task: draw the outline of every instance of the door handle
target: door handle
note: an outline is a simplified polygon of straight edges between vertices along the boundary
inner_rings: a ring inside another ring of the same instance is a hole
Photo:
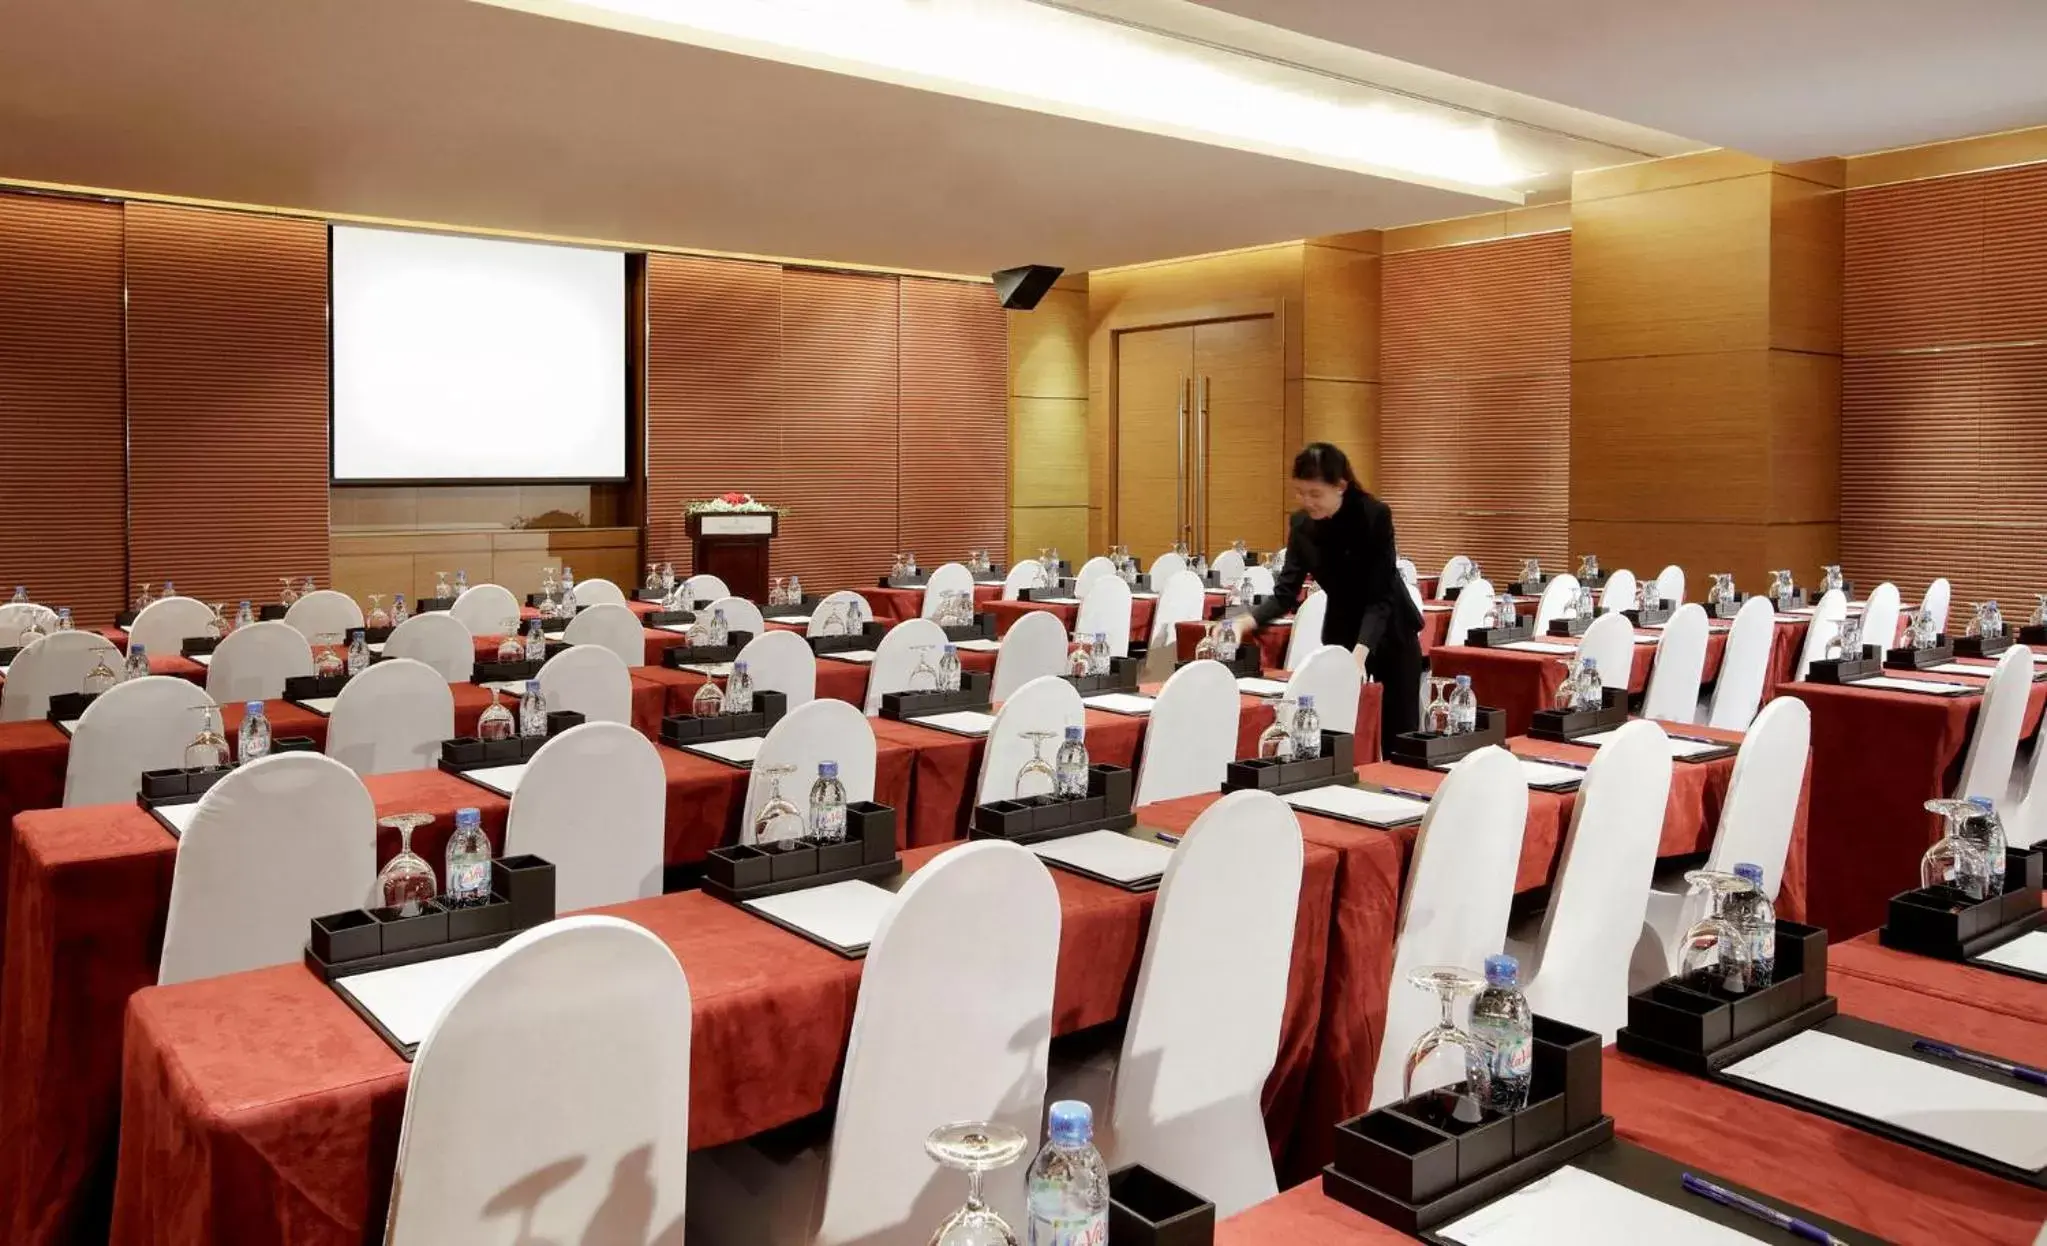
[[[1178,450],[1176,473],[1176,532],[1184,536],[1186,531],[1188,503],[1186,473],[1188,426],[1188,379],[1183,376],[1176,381],[1176,434]]]
[[[1204,544],[1208,541],[1207,525],[1209,521],[1206,473],[1210,379],[1204,375],[1200,380],[1199,399],[1195,430],[1196,459],[1195,496],[1197,539]]]

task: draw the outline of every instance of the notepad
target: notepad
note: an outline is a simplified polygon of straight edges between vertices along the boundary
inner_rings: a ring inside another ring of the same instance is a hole
[[[896,899],[893,892],[863,880],[849,880],[744,902],[745,907],[851,954],[867,948]]]
[[[1660,643],[1660,637],[1656,636],[1645,636],[1637,634],[1633,639],[1635,644],[1640,645],[1654,645]]]
[[[323,716],[330,715],[339,697],[315,697],[298,700],[292,703]]]
[[[180,803],[152,806],[152,812],[171,827],[180,837],[187,831],[194,820],[199,806],[198,800]]]
[[[1080,599],[1076,597],[1057,597],[1055,598],[1033,598],[1034,603],[1043,604],[1080,605]]]
[[[808,624],[812,616],[800,614],[794,615],[770,616],[766,621],[785,624]]]
[[[526,680],[504,680],[502,681],[492,681],[481,683],[478,687],[495,692],[517,695],[524,695]]]
[[[984,652],[998,652],[1002,643],[998,640],[978,638],[964,641],[955,642],[955,647],[961,651]]]
[[[743,766],[749,765],[756,759],[765,736],[748,736],[719,741],[704,742],[688,745],[685,750],[731,764]]]
[[[81,720],[76,718],[61,720],[57,724],[58,728],[67,736],[75,734]]]
[[[1288,794],[1282,798],[1291,806],[1302,811],[1325,814],[1384,828],[1400,826],[1419,821],[1428,809],[1428,802],[1352,786],[1332,785]]]
[[[1260,677],[1242,677],[1236,681],[1240,692],[1257,697],[1279,697],[1284,695],[1287,690],[1287,684],[1283,681],[1268,679]]]
[[[1998,965],[2039,974],[2047,974],[2047,932],[2033,931],[1998,946],[1971,959],[1975,961]]]
[[[875,650],[850,650],[821,655],[830,660],[841,661],[858,664],[870,664],[874,662],[877,656]]]
[[[1662,1246],[1754,1246],[1756,1238],[1576,1167],[1566,1166],[1435,1230],[1438,1236],[1468,1246],[1631,1246],[1649,1242]]]
[[[994,715],[977,711],[955,711],[919,717],[907,720],[916,725],[925,726],[963,736],[984,737],[988,734],[995,722]]]
[[[651,630],[660,630],[687,636],[693,629],[694,623],[675,623],[673,624],[654,624]]]
[[[1517,641],[1495,647],[1505,649],[1559,655],[1574,654],[1578,652],[1577,646],[1538,641]]]
[[[500,947],[336,978],[334,988],[354,999],[398,1042],[412,1047],[422,1042],[451,1004],[482,973],[501,958],[505,949]]]
[[[1999,1084],[1944,1065],[1857,1043],[1820,1030],[1808,1030],[1725,1068],[1726,1076],[1763,1085],[1869,1118],[2031,1172],[2047,1167],[2047,1098],[2030,1092],[2017,1083]]]
[[[1887,690],[1926,695],[1945,696],[1984,690],[1981,685],[1965,685],[1942,681],[1902,679],[1882,676],[1857,681],[1847,686],[1863,689]]]
[[[1156,600],[1159,595],[1154,592],[1143,592],[1133,591],[1131,595],[1133,600]]]
[[[190,656],[190,660],[204,667],[209,667],[213,658],[213,654],[209,653],[203,653]]]
[[[1125,885],[1137,884],[1161,877],[1171,859],[1172,849],[1156,841],[1138,839],[1118,831],[1096,830],[1033,845],[1029,849],[1047,862]]]
[[[371,642],[367,644],[367,651],[375,655],[381,655],[385,652],[386,646],[386,642]]]
[[[1150,713],[1155,701],[1154,697],[1124,693],[1106,693],[1083,698],[1083,703],[1090,707],[1124,715],[1143,716]]]
[[[1517,756],[1516,760],[1520,764],[1525,782],[1531,787],[1548,790],[1559,789],[1581,783],[1586,771],[1574,767],[1534,760]],[[1448,773],[1455,763],[1433,765],[1432,769]]]
[[[528,762],[508,765],[480,768],[462,771],[460,777],[507,797],[512,796],[528,768]]]
[[[1948,662],[1929,667],[1919,668],[1922,672],[1950,675],[1964,675],[1987,679],[1994,671],[1996,666],[1980,666],[1957,662]]]
[[[1672,757],[1677,758],[1692,757],[1714,752],[1735,746],[1730,743],[1688,739],[1680,736],[1668,736]],[[1591,733],[1575,737],[1568,743],[1596,747],[1614,740],[1618,729]]]
[[[720,662],[718,663],[690,664],[681,665],[675,668],[684,671],[701,674],[709,678],[725,678],[731,674],[732,662]]]
[[[1454,610],[1454,603],[1450,604],[1431,604],[1423,604],[1422,609],[1424,613],[1449,613]]]

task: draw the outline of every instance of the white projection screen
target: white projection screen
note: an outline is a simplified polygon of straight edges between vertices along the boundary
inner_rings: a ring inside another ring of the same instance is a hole
[[[330,239],[332,478],[336,483],[578,481],[624,480],[627,475],[626,257],[620,252],[425,233],[334,225]]]

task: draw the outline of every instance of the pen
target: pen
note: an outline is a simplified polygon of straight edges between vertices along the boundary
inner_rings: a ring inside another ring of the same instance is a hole
[[[1154,838],[1158,841],[1169,846],[1176,846],[1180,843],[1182,838],[1180,834],[1164,831],[1155,831]]]
[[[1521,760],[1533,762],[1540,764],[1552,765],[1579,771],[1589,771],[1589,766],[1585,763],[1545,757],[1527,757],[1517,754],[1516,757]]]
[[[1417,800],[1428,804],[1432,799],[1431,794],[1413,790],[1381,785],[1377,789],[1380,793]]]
[[[1724,1206],[1747,1213],[1795,1236],[1826,1246],[1846,1246],[1841,1240],[1821,1228],[1686,1171],[1682,1176],[1683,1188],[1688,1192],[1699,1195]]]
[[[2006,1061],[1997,1058],[1965,1051],[1948,1044],[1920,1038],[1914,1042],[1914,1050],[1941,1058],[1996,1072],[2038,1086],[2047,1086],[2047,1070]]]

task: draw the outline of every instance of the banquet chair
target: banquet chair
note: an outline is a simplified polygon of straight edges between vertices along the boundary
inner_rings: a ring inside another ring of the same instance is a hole
[[[556,912],[567,912],[659,895],[662,889],[667,784],[663,764],[654,744],[631,727],[614,722],[585,722],[549,739],[531,759],[513,792],[505,832],[505,855],[536,854],[556,866]]]
[[[1247,566],[1244,556],[1231,547],[1215,555],[1210,561],[1210,569],[1216,573],[1217,584],[1224,587],[1233,587],[1237,579],[1241,577]]]
[[[332,757],[301,752],[271,755],[234,768],[203,795],[176,849],[158,979],[164,985],[300,961],[312,918],[374,905],[377,847],[374,801],[358,776]]]
[[[1271,597],[1276,592],[1274,572],[1267,566],[1249,566],[1243,571],[1243,581],[1248,583],[1249,591],[1255,596]]]
[[[81,692],[84,679],[100,659],[118,674],[122,666],[122,654],[110,640],[96,632],[74,630],[50,633],[23,647],[12,662],[4,685],[0,685],[0,722],[33,720],[47,716],[51,695]]]
[[[746,662],[754,691],[771,690],[783,693],[789,711],[811,703],[816,697],[816,658],[806,641],[792,632],[780,631],[764,631],[740,649],[734,660]]]
[[[1526,996],[1535,1013],[1598,1032],[1608,1042],[1625,1020],[1631,961],[1642,930],[1653,869],[1666,808],[1673,762],[1668,738],[1655,722],[1634,720],[1623,725],[1598,749],[1580,784],[1547,909],[1533,947],[1508,947],[1519,956]]]
[[[349,680],[336,699],[329,717],[325,753],[361,776],[436,767],[441,743],[455,735],[453,699],[450,687],[438,671],[416,660],[399,658],[378,662]]]
[[[582,714],[586,722],[632,726],[632,679],[626,666],[612,650],[600,645],[574,645],[545,660],[537,676],[548,711],[572,711]]]
[[[1737,864],[1754,863],[1763,870],[1765,894],[1776,900],[1807,774],[1811,728],[1810,709],[1801,699],[1787,696],[1775,699],[1756,717],[1741,743],[1705,869],[1731,874]],[[1690,895],[1681,875],[1654,883],[1648,895],[1644,926],[1631,967],[1630,991],[1641,990],[1680,971],[1683,935],[1705,914],[1705,897]]]
[[[1611,572],[1599,594],[1598,611],[1602,614],[1617,612],[1634,608],[1639,589],[1637,577],[1630,570],[1623,568]]]
[[[1041,563],[1034,559],[1022,559],[1014,562],[1005,578],[1001,593],[1001,600],[1008,601],[1018,600],[1022,590],[1037,587]]]
[[[1564,573],[1553,577],[1544,587],[1539,597],[1533,623],[1533,633],[1538,638],[1548,635],[1550,624],[1555,621],[1574,618],[1578,583],[1574,576]]]
[[[1446,562],[1439,577],[1438,597],[1447,597],[1451,590],[1460,588],[1479,577],[1479,567],[1470,557],[1456,554]]]
[[[1964,799],[1980,796],[1997,803],[2006,799],[2035,669],[2030,648],[2014,644],[1998,660],[1987,683],[1953,798]]]
[[[1016,1128],[1029,1140],[1025,1158],[987,1183],[988,1203],[1009,1225],[1025,1225],[1023,1167],[1036,1149],[1040,1132],[1061,921],[1060,898],[1045,866],[1026,850],[1003,842],[977,842],[949,850],[910,876],[878,926],[864,961],[829,1136],[803,1148],[742,1142],[691,1154],[689,1242],[757,1246],[860,1246],[920,1242],[961,1203],[961,1176],[929,1159],[922,1144],[935,1123],[987,1120]]]
[[[1642,712],[1643,717],[1687,724],[1694,722],[1698,712],[1699,690],[1706,657],[1709,621],[1703,606],[1694,603],[1679,607],[1661,630]]]
[[[207,664],[206,689],[218,704],[281,698],[288,678],[314,675],[315,669],[310,643],[302,633],[280,621],[260,621],[236,628],[220,641]],[[464,661],[468,661],[468,637],[464,632]]]
[[[1313,695],[1315,711],[1324,730],[1355,733],[1361,697],[1362,676],[1352,650],[1339,645],[1323,645],[1311,650],[1288,677],[1284,699],[1298,703],[1303,695]]]
[[[1277,576],[1284,568],[1286,561],[1287,549],[1283,543],[1271,553],[1265,564]]]
[[[714,613],[723,611],[728,632],[744,631],[752,635],[759,635],[767,630],[765,619],[761,608],[753,602],[738,596],[728,595],[711,602],[702,609]]]
[[[32,624],[38,625],[45,634],[57,631],[59,616],[56,611],[40,604],[24,602],[0,604],[0,648],[15,648],[20,646],[22,632]]]
[[[1747,730],[1759,707],[1768,678],[1775,635],[1775,609],[1767,599],[1756,595],[1741,605],[1729,631],[1706,722],[1709,726],[1731,730]]]
[[[1138,806],[1199,793],[1213,793],[1221,788],[1228,764],[1236,757],[1241,699],[1231,672],[1219,662],[1197,660],[1174,672],[1157,695],[1147,720],[1142,757],[1135,783],[1134,803]]]
[[[420,661],[434,669],[449,683],[466,683],[473,677],[475,656],[474,635],[451,611],[435,611],[411,616],[392,631],[381,653],[385,659],[408,658]],[[215,669],[220,665],[216,656]]]
[[[1884,581],[1870,591],[1863,610],[1862,642],[1865,646],[1876,645],[1888,650],[1897,646],[1900,614],[1900,592],[1892,582]]]
[[[1412,560],[1404,557],[1398,557],[1396,561],[1396,571],[1404,582],[1419,589],[1419,575],[1417,566]]]
[[[1635,634],[1633,626],[1626,617],[1617,612],[1598,616],[1579,639],[1578,654],[1581,659],[1590,658],[1596,662],[1603,688],[1628,688],[1633,669]]]
[[[1656,577],[1655,590],[1657,597],[1673,609],[1685,603],[1686,577],[1682,567],[1674,564],[1665,567]]]
[[[849,804],[874,800],[877,762],[875,736],[871,725],[859,709],[843,701],[824,698],[794,708],[766,734],[750,772],[740,828],[741,843],[756,843],[754,821],[760,806],[766,801],[770,785],[766,771],[773,766],[792,765],[795,770],[781,779],[781,792],[793,803],[807,811],[807,795],[818,774],[819,762],[834,761]]]
[[[351,630],[364,627],[364,616],[358,603],[349,595],[330,589],[305,593],[288,607],[283,621],[301,632],[310,642],[325,634],[344,636]],[[517,617],[516,603],[509,614]]]
[[[593,915],[560,919],[521,933],[503,946],[454,997],[419,1046],[409,1071],[385,1246],[425,1246],[492,1241],[583,1243],[590,1246],[681,1242],[685,1214],[693,1009],[689,983],[673,952],[652,932],[619,918]]]
[[[1469,631],[1481,625],[1492,604],[1494,593],[1492,585],[1482,578],[1468,580],[1453,604],[1443,644],[1447,646],[1463,645]]]
[[[1075,582],[1075,596],[1084,597],[1088,588],[1104,577],[1112,577],[1116,575],[1115,565],[1106,557],[1098,555],[1086,560],[1078,570]]]
[[[1177,642],[1177,624],[1184,621],[1203,621],[1206,611],[1205,587],[1200,578],[1183,570],[1161,585],[1155,583],[1153,587],[1157,594],[1149,637],[1149,648],[1163,652],[1173,650]]]
[[[1838,636],[1840,623],[1846,618],[1846,599],[1841,590],[1835,589],[1824,594],[1813,609],[1793,677],[1794,682],[1801,682],[1807,679],[1812,662],[1825,657],[1829,643]]]
[[[1427,806],[1413,847],[1397,926],[1386,1014],[1371,1095],[1372,1108],[1405,1098],[1405,1061],[1414,1041],[1438,1021],[1439,1007],[1435,997],[1408,983],[1409,974],[1426,966],[1453,965],[1474,968],[1504,948],[1527,815],[1528,789],[1514,756],[1501,747],[1487,746],[1454,763]],[[1463,1078],[1461,1066],[1432,1082],[1417,1078],[1417,1090]]]
[[[1021,615],[1002,638],[996,657],[991,688],[992,702],[1003,703],[1025,685],[1041,677],[1058,677],[1066,672],[1068,638],[1064,627],[1057,616],[1045,611],[1028,611]]]
[[[133,801],[144,771],[183,767],[185,750],[205,724],[200,712],[214,705],[206,691],[188,680],[167,676],[148,676],[118,684],[88,705],[71,734],[62,804],[66,808]]]
[[[1278,1193],[1260,1097],[1278,1056],[1303,871],[1303,837],[1294,811],[1272,793],[1245,791],[1225,795],[1197,818],[1171,854],[1157,892],[1119,1056],[1108,1071],[1114,1093],[1062,1095],[1110,1103],[1100,1145],[1111,1167],[1138,1163],[1215,1203],[1217,1216],[1228,1216]]]
[[[1046,761],[1053,761],[1059,740],[1067,726],[1085,726],[1085,709],[1080,694],[1071,683],[1059,676],[1046,676],[1028,682],[1000,704],[989,732],[976,788],[975,805],[1014,797],[1017,772],[1038,751],[1023,732],[1046,731],[1054,733],[1042,753]]]
[[[689,601],[693,603],[709,602],[733,595],[729,587],[720,577],[709,574],[697,574],[687,578],[684,583],[686,593]]]
[[[844,607],[844,616],[849,630],[857,634],[866,622],[874,619],[873,609],[859,593],[848,590],[838,590],[824,597],[810,616],[805,632],[806,638],[825,634],[821,631],[825,618],[837,607]]]
[[[1947,578],[1935,578],[1929,585],[1921,600],[1922,608],[1927,609],[1937,624],[1937,631],[1942,634],[1946,634],[1951,602],[1951,587]]]
[[[1106,634],[1112,656],[1127,657],[1130,651],[1132,603],[1130,587],[1119,577],[1112,576],[1095,582],[1081,599],[1076,615],[1074,634],[1090,641],[1096,633]]]
[[[645,665],[645,629],[638,616],[627,606],[616,604],[599,604],[579,610],[563,630],[563,639],[570,645],[595,645],[611,651],[628,667]]]
[[[573,603],[580,609],[600,604],[626,605],[628,601],[626,593],[613,581],[599,577],[589,578],[575,582],[572,592]]]
[[[1323,645],[1323,628],[1328,602],[1326,592],[1318,588],[1303,599],[1295,611],[1284,656],[1284,670],[1297,670],[1310,654]]]
[[[520,602],[508,589],[496,584],[483,583],[470,586],[457,597],[447,612],[474,635],[502,635],[506,620],[518,621],[521,611]]]
[[[1160,555],[1149,565],[1147,573],[1149,581],[1155,591],[1174,574],[1182,570],[1191,570],[1187,558],[1170,551]]]
[[[878,717],[884,693],[912,689],[911,677],[921,657],[935,669],[943,649],[948,643],[944,630],[928,617],[902,621],[891,628],[876,647],[874,660],[870,663],[864,707],[865,716]],[[933,650],[920,655],[919,649]]]
[[[183,596],[170,596],[153,600],[138,613],[133,623],[126,629],[130,646],[140,643],[148,654],[163,656],[181,655],[183,640],[206,636],[213,616],[212,607],[197,599]],[[360,614],[355,626],[360,626]]]
[[[1998,805],[2006,830],[2008,845],[2019,848],[2047,844],[2047,736],[2036,733],[2031,748],[2030,756],[2022,767],[2015,763],[2005,800]]]
[[[920,617],[926,619],[936,619],[943,610],[945,596],[950,593],[966,593],[971,601],[974,590],[974,575],[965,565],[957,562],[947,562],[934,569],[928,575],[921,602]]]

